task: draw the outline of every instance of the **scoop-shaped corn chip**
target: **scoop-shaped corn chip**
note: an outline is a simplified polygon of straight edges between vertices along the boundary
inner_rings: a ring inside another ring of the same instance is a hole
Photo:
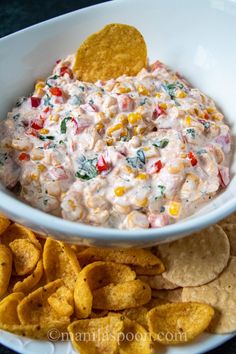
[[[135,279],[136,275],[128,266],[120,264],[116,264],[112,262],[106,262],[98,261],[90,264],[83,268],[78,277],[75,288],[74,293],[74,298],[75,304],[76,314],[78,318],[86,318],[90,315],[92,308],[92,290],[102,287],[111,283],[116,283],[124,282]]]
[[[214,309],[210,306],[206,304],[192,302],[187,303],[178,303],[166,304],[158,306],[149,311],[147,315],[148,324],[149,330],[154,340],[156,340],[163,344],[170,345],[184,343],[190,341],[203,332],[209,325],[214,315]]]
[[[69,325],[69,320],[66,320],[62,321],[52,321],[48,323],[31,325],[24,325],[20,324],[16,325],[4,324],[0,323],[0,329],[25,337],[27,337],[37,339],[44,339],[48,340],[50,339],[54,341],[58,341],[63,338],[64,338],[67,330],[67,326]]]
[[[74,252],[70,246],[62,242],[57,241],[50,238],[48,238],[45,243],[43,253],[43,263],[46,276],[48,282],[58,279],[62,279],[67,287],[73,290],[79,273],[81,269],[78,261]]]
[[[78,258],[81,265],[83,266],[89,263],[96,261],[108,261],[118,263],[131,265],[145,267],[159,266],[164,268],[163,264],[159,258],[154,255],[151,251],[143,249],[139,249],[131,248],[133,249],[116,248],[110,249],[112,248],[98,248],[92,247],[86,249],[78,254]]]
[[[133,321],[135,321],[140,324],[140,325],[146,329],[148,328],[147,323],[147,319],[146,317],[148,310],[146,307],[142,306],[140,307],[127,309],[123,311],[123,315],[127,317],[129,319]],[[149,302],[150,304],[150,301]]]
[[[14,269],[17,275],[24,275],[28,274],[33,271],[35,267],[38,262],[41,255],[41,251],[35,245],[35,244],[30,241],[26,239],[16,239],[10,243],[9,246],[13,254]]]
[[[60,288],[63,284],[63,281],[59,279],[50,283],[43,287],[39,288],[31,293],[22,300],[18,306],[18,314],[21,324],[44,324],[49,323],[52,321],[65,321],[69,318],[61,315],[52,308],[48,302],[48,298]]]
[[[6,293],[9,283],[11,275],[12,269],[12,255],[11,251],[7,246],[0,244],[0,297],[4,295]]]
[[[138,323],[127,318],[125,318],[124,321],[124,325],[123,334],[124,334],[121,339],[119,345],[119,353],[122,354],[152,354],[153,352],[152,346],[151,344],[152,342],[150,334],[148,333],[144,327],[143,327]]]
[[[73,294],[71,290],[65,286],[61,286],[57,291],[48,298],[48,302],[53,309],[58,313],[63,316],[67,316],[69,317],[73,314],[74,310],[74,305]]]
[[[0,323],[12,325],[13,324],[20,324],[20,323],[17,312],[17,307],[19,303],[23,298],[24,294],[20,292],[16,292],[18,293],[13,293],[4,298],[0,303]]]
[[[41,246],[34,233],[29,229],[19,224],[15,223],[11,225],[10,225],[1,237],[1,242],[6,245],[8,245],[12,242],[17,239],[27,239],[33,243],[41,250]]]
[[[39,260],[38,264],[37,262],[37,265],[32,274],[28,275],[27,277],[22,280],[15,283],[13,287],[13,292],[22,292],[26,294],[30,292],[39,282],[42,277],[43,273],[43,264],[42,260]]]
[[[145,307],[147,310],[151,310],[151,309],[160,305],[167,304],[165,303],[170,303],[170,301],[159,298],[151,298],[151,299],[146,305],[145,303]]]
[[[122,283],[116,284],[110,284],[102,288],[93,291],[93,308],[100,309],[115,311],[122,310],[129,308],[142,306],[150,301],[151,297],[151,290],[149,286],[145,283],[139,280],[133,280]]]
[[[10,221],[5,217],[1,214],[0,215],[0,235],[2,235],[6,230],[9,226],[10,225]]]
[[[169,290],[178,288],[179,286],[175,284],[174,284],[166,279],[160,274],[159,275],[149,276],[144,276],[140,275],[139,278],[141,280],[149,284],[152,289],[156,289],[158,290],[165,289]]]
[[[75,63],[73,69],[78,79],[82,81],[95,82],[98,80],[107,80],[112,78],[116,78],[124,74],[131,76],[136,75],[141,69],[147,65],[147,51],[146,44],[142,35],[137,29],[131,26],[123,24],[109,24],[100,31],[89,36],[81,45],[76,54]]]
[[[84,354],[100,354],[98,353],[114,354],[118,352],[118,347],[119,339],[123,329],[123,321],[119,317],[111,316],[102,318],[88,319],[76,321],[72,323],[68,326],[68,329],[72,343],[74,347],[79,353]]]
[[[136,272],[137,275],[158,275],[164,272],[165,270],[164,264],[160,261],[160,263],[153,266],[147,267],[149,266],[144,267],[140,266],[135,266],[131,268]]]

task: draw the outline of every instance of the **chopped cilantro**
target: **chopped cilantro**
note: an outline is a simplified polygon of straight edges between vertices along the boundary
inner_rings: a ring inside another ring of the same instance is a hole
[[[8,157],[7,153],[0,153],[0,166],[4,166],[5,161],[9,158]]]
[[[160,213],[161,213],[165,212],[165,208],[166,207],[162,206],[160,208]]]
[[[169,94],[170,98],[174,100],[175,98],[175,93],[178,88],[181,89],[185,88],[183,87],[185,86],[181,83],[177,81],[177,82],[169,84],[162,84],[162,88]]]
[[[164,195],[164,191],[165,193],[166,187],[163,185],[158,185],[157,188],[157,194],[155,198],[155,200],[157,200],[163,197]]]
[[[85,91],[85,87],[83,86],[79,86],[80,89],[82,89],[80,90],[84,92]]]
[[[51,80],[56,80],[59,76],[58,75],[54,75],[54,76],[49,77],[46,82],[46,84],[49,88],[53,86],[48,82]]]
[[[22,104],[22,103],[26,101],[28,99],[26,97],[22,97],[18,99],[15,105],[16,107],[20,107]]]
[[[188,128],[187,130],[186,128],[187,135],[188,133],[191,137],[191,138],[195,139],[196,137],[196,133],[194,128]]]
[[[47,136],[39,135],[39,139],[43,141],[48,140],[53,140],[56,138],[53,136]]]
[[[17,114],[16,113],[13,117],[14,122],[15,121],[19,119],[20,115],[20,113]]]
[[[50,97],[47,93],[46,95],[46,98],[44,98],[44,104],[45,106],[49,106],[53,107],[53,106],[50,101],[51,98]]]
[[[77,177],[83,180],[89,180],[96,177],[98,174],[98,172],[96,168],[97,161],[97,157],[92,159],[85,159],[87,158],[83,155],[81,155],[78,162],[79,162],[79,168],[75,175]]]
[[[136,155],[138,156],[134,157],[130,158],[131,157],[126,158],[127,163],[133,167],[133,168],[137,168],[142,169],[144,167],[145,161],[145,155],[142,149],[138,149],[140,150],[137,150]]]
[[[168,145],[169,141],[168,139],[160,139],[162,140],[157,139],[152,145],[158,148],[162,149],[166,147]]]
[[[65,117],[62,121],[60,126],[60,130],[62,134],[65,134],[67,130],[67,125],[65,124],[73,118],[71,117]]]

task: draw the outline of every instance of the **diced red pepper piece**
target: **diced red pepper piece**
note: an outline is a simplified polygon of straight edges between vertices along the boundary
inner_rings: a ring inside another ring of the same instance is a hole
[[[72,76],[72,72],[71,69],[66,66],[64,66],[60,68],[60,75],[63,76],[66,74],[68,74],[70,77],[71,79],[73,75]]]
[[[96,167],[99,172],[105,171],[109,169],[109,166],[105,160],[102,155],[100,155],[97,162]]]
[[[156,118],[157,118],[161,115],[166,114],[165,110],[158,105],[157,106],[154,111],[153,113],[153,117]]]
[[[51,87],[49,90],[51,94],[58,97],[62,96],[62,90],[58,87]]]
[[[31,98],[31,106],[35,108],[36,108],[40,105],[41,101],[41,98],[33,96]]]
[[[34,131],[36,130],[34,130],[32,128],[28,129],[25,133],[28,135],[30,135],[36,137],[37,135],[38,134]]]
[[[35,120],[31,122],[31,128],[35,129],[36,130],[42,129],[43,127],[43,121],[38,119],[39,120]]]
[[[163,165],[161,161],[162,160],[157,160],[159,161],[155,162],[154,166],[155,170],[155,173],[157,173],[162,169]]]
[[[191,162],[192,167],[193,166],[197,165],[198,161],[193,152],[191,151],[187,154],[189,155],[187,155]]]
[[[30,155],[26,153],[25,154],[24,152],[19,155],[19,160],[22,161],[28,161],[30,159]]]
[[[46,107],[43,111],[44,113],[48,113],[50,109],[49,105],[48,107]]]
[[[204,118],[208,120],[209,119],[209,115],[206,111],[204,114]]]
[[[61,59],[57,59],[59,60],[56,60],[56,64],[59,64],[61,61]]]

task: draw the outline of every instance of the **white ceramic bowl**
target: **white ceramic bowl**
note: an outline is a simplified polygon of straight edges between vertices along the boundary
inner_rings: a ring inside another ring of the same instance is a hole
[[[0,116],[3,120],[15,102],[16,98],[30,93],[37,78],[49,75],[55,60],[75,51],[83,40],[90,34],[98,30],[106,24],[114,22],[125,23],[136,26],[143,34],[147,43],[149,56],[151,62],[159,59],[181,73],[194,85],[214,98],[225,115],[232,128],[232,134],[236,135],[236,101],[235,96],[236,64],[236,2],[228,0],[200,0],[196,1],[180,0],[116,0],[68,14],[45,22],[8,36],[0,40],[0,85],[1,89],[0,102]],[[196,214],[191,217],[176,224],[159,229],[124,231],[94,227],[67,221],[47,214],[33,208],[19,201],[9,192],[0,185],[0,208],[13,219],[31,227],[36,231],[54,235],[58,239],[90,245],[121,246],[140,246],[144,247],[178,238],[214,223],[236,210],[236,178],[234,174],[236,170],[236,157],[234,153],[231,170],[232,180],[228,188]]]

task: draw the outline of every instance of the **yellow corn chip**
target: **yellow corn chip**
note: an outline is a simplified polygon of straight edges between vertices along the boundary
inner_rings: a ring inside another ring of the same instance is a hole
[[[65,286],[61,286],[59,289],[48,298],[48,302],[53,309],[58,313],[63,316],[67,316],[69,317],[73,314],[74,310],[74,304],[73,295],[71,290]]]
[[[6,230],[9,226],[10,225],[10,221],[1,214],[0,215],[0,235],[2,235]]]
[[[12,269],[12,255],[11,251],[7,246],[0,244],[0,297],[4,295],[6,293],[9,283],[11,275]]]
[[[190,341],[203,332],[209,325],[214,315],[214,310],[210,305],[199,303],[189,303],[178,303],[166,304],[158,306],[149,311],[147,315],[148,324],[149,330],[154,340],[166,345],[169,345],[185,343]]]
[[[16,239],[10,243],[9,246],[13,254],[13,256],[14,268],[17,275],[24,275],[28,274],[33,271],[35,267],[39,260],[41,254],[40,249],[36,247],[34,243],[33,243],[27,239]]]
[[[0,323],[9,325],[16,324],[20,324],[20,323],[17,312],[17,307],[19,303],[23,298],[24,294],[20,292],[16,293],[13,293],[4,298],[0,303]]]
[[[143,37],[139,31],[132,26],[121,24],[109,24],[100,31],[89,36],[81,45],[76,54],[75,63],[73,69],[78,79],[82,81],[95,82],[98,80],[107,80],[112,78],[116,78],[124,74],[131,76],[135,76],[141,69],[147,65],[147,51],[146,44]]]
[[[22,292],[26,294],[30,292],[39,282],[42,277],[43,273],[43,264],[42,260],[39,260],[38,264],[37,262],[37,265],[32,274],[28,275],[27,277],[22,280],[16,282],[13,287],[13,292]]]
[[[81,269],[78,261],[74,252],[69,245],[63,243],[52,239],[48,238],[45,243],[43,253],[43,263],[46,276],[48,282],[58,279],[63,279],[64,283],[68,288],[73,289],[79,273]]]

